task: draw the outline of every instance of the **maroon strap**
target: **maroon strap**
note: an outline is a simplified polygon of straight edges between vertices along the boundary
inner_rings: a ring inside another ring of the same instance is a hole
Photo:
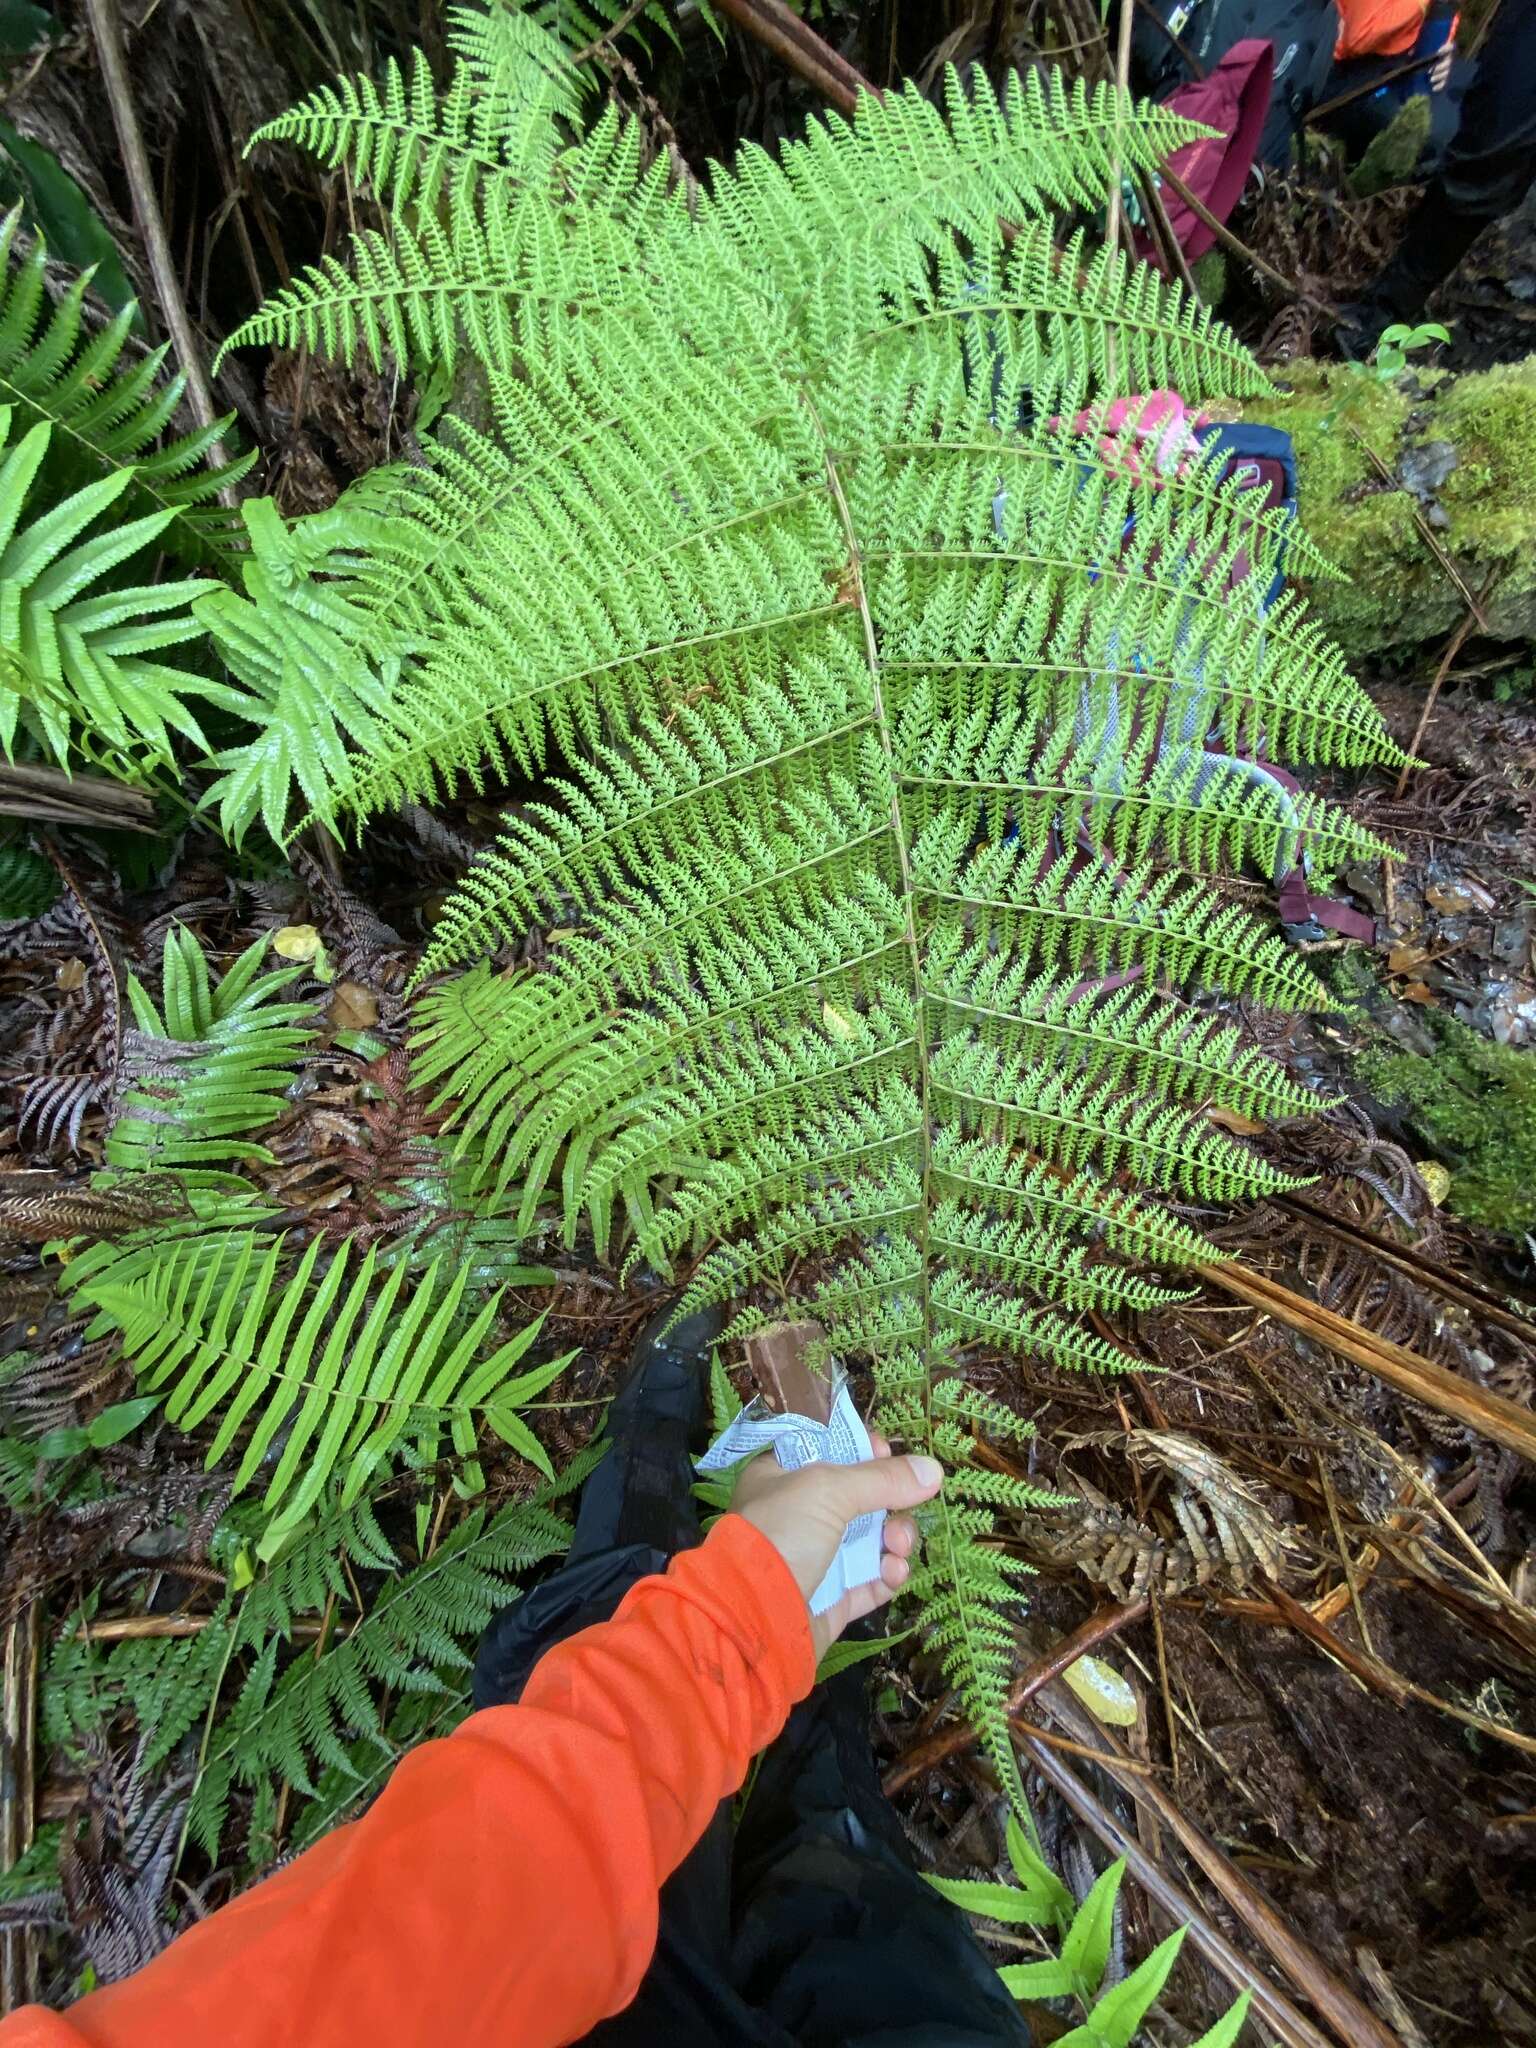
[[[1292,869],[1281,881],[1277,895],[1277,907],[1282,921],[1288,925],[1301,925],[1311,921],[1351,939],[1374,941],[1376,925],[1371,917],[1354,909],[1337,898],[1315,895],[1308,890],[1304,870],[1298,866]]]

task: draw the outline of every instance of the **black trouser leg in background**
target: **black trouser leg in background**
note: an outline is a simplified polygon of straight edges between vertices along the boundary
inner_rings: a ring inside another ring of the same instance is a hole
[[[738,1832],[727,1800],[692,1853],[661,1889],[657,1951],[632,2005],[585,2037],[596,2048],[1028,2048],[1029,2033],[962,1915],[921,1880],[894,1812],[881,1792],[867,1732],[863,1670],[855,1666],[802,1702],[762,1760]],[[631,1585],[698,1541],[688,1438],[701,1392],[700,1356],[684,1344],[685,1325],[673,1345],[643,1343],[636,1371],[609,1413],[615,1446],[586,1483],[571,1551],[556,1573],[493,1620],[480,1647],[473,1683],[476,1707],[515,1702],[538,1658],[560,1640],[611,1615]],[[580,1968],[580,1938],[572,1944],[572,1968]]]
[[[1454,269],[1486,226],[1517,208],[1536,176],[1536,0],[1502,0],[1463,100],[1460,121],[1441,168],[1407,222],[1398,252],[1371,293],[1399,319],[1414,322],[1422,318],[1427,298]]]

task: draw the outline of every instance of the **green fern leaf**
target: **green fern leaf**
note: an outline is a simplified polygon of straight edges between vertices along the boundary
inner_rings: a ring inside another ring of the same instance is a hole
[[[160,543],[192,566],[221,566],[235,549],[232,516],[213,501],[221,489],[239,482],[256,462],[254,450],[210,469],[206,462],[213,448],[228,441],[234,415],[190,433],[163,438],[184,397],[184,377],[161,378],[168,351],[164,345],[125,365],[138,309],[131,301],[93,336],[85,330],[84,312],[89,273],[76,279],[57,302],[50,305],[45,282],[46,251],[40,237],[19,260],[13,252],[22,212],[18,206],[0,223],[0,404],[9,405],[24,431],[44,423],[52,429],[50,456],[67,484],[110,473],[127,472],[120,512],[135,518],[163,512]]]
[[[205,1166],[244,1159],[271,1161],[271,1152],[242,1135],[270,1125],[281,1115],[298,1059],[312,1034],[311,1006],[273,1000],[303,970],[295,964],[261,972],[268,945],[260,939],[243,953],[216,984],[211,983],[202,949],[193,933],[178,925],[167,932],[163,950],[163,1014],[134,975],[127,988],[136,1026],[124,1033],[114,1120],[104,1149],[108,1166],[138,1172],[165,1166]]]

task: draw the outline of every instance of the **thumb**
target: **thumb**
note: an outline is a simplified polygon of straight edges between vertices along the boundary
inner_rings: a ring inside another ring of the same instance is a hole
[[[940,1490],[943,1476],[941,1464],[932,1457],[922,1456],[884,1457],[850,1466],[828,1465],[818,1468],[823,1477],[823,1501],[846,1523],[868,1513],[914,1507],[934,1497]]]

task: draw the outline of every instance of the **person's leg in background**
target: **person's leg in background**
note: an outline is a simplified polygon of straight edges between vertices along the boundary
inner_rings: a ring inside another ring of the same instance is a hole
[[[1370,355],[1386,325],[1423,321],[1428,299],[1458,264],[1485,228],[1519,205],[1536,176],[1536,0],[1501,0],[1462,104],[1460,123],[1440,171],[1405,224],[1399,251],[1358,302],[1343,308],[1335,336],[1341,352],[1357,358]]]
[[[1028,2048],[1028,2032],[961,1913],[923,1882],[897,1819],[880,1787],[869,1737],[864,1668],[856,1665],[803,1701],[760,1762],[737,1834],[727,1800],[698,1845],[662,1888],[657,1952],[633,2004],[585,2037],[596,2048],[853,2048],[866,2042],[887,2048]],[[476,1708],[514,1702],[543,1651],[610,1616],[631,1586],[701,1539],[692,1490],[692,1437],[700,1424],[715,1317],[696,1317],[663,1335],[664,1310],[639,1340],[632,1372],[608,1411],[612,1447],[584,1487],[571,1550],[553,1575],[493,1619],[479,1648],[473,1681]]]

